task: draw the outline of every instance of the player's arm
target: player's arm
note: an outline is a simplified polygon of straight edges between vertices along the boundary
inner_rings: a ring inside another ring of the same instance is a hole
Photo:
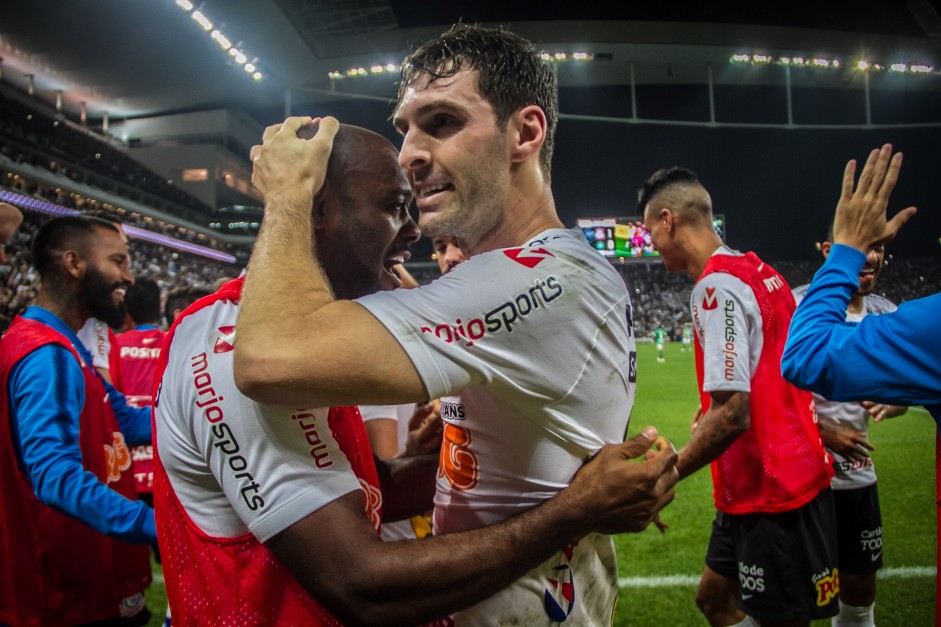
[[[131,445],[138,445],[151,444],[152,439],[151,407],[134,407],[128,404],[126,397],[115,389],[109,382],[104,382],[109,401],[115,414],[120,429],[127,443]]]
[[[643,530],[674,495],[676,453],[667,441],[657,437],[658,450],[648,461],[629,461],[633,458],[643,458],[654,442],[657,432],[651,427],[623,444],[609,445],[575,475],[572,484],[555,497],[528,512],[486,528],[419,540],[383,543],[364,516],[361,494],[351,493],[318,510],[265,543],[313,596],[342,620],[357,624],[412,625],[435,619],[491,596],[562,548],[593,531],[608,533]]]
[[[129,542],[156,543],[156,532],[153,511],[140,501],[132,501],[114,491],[84,468],[79,444],[80,414],[85,401],[83,375],[80,368],[66,348],[58,345],[47,345],[36,350],[19,362],[11,373],[8,389],[15,434],[13,438],[19,459],[38,500],[46,505],[77,519],[101,532]],[[50,377],[48,372],[57,372],[56,377]]]
[[[302,407],[327,407],[357,403],[390,404],[427,398],[423,383],[407,355],[387,329],[365,309],[352,301],[336,301],[315,258],[311,221],[311,209],[315,194],[324,184],[327,163],[338,124],[333,118],[324,118],[315,137],[309,140],[298,139],[296,130],[312,121],[308,118],[289,118],[285,123],[266,128],[262,146],[253,147],[253,182],[265,199],[265,216],[247,271],[239,313],[234,365],[236,383],[242,392],[257,402]]]
[[[710,408],[697,421],[695,430],[689,441],[680,451],[677,466],[680,478],[684,478],[708,464],[720,455],[739,437],[750,427],[749,393],[737,391],[716,391],[710,393],[711,399]]]
[[[864,462],[869,456],[869,452],[876,449],[867,439],[867,432],[861,432],[842,425],[838,422],[818,414],[818,425],[822,440],[827,448],[845,458],[860,462]]]
[[[796,387],[811,390],[829,399],[839,401],[857,401],[865,399],[899,405],[932,405],[937,403],[938,387],[941,383],[941,362],[937,359],[941,346],[941,334],[937,334],[937,322],[941,315],[941,294],[904,303],[896,312],[867,316],[857,324],[845,323],[845,311],[853,292],[858,289],[858,273],[865,260],[864,254],[848,246],[834,244],[828,257],[816,274],[804,298],[794,313],[782,359],[782,375]]]

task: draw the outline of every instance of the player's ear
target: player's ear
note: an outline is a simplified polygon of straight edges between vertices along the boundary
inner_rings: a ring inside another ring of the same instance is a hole
[[[329,204],[332,197],[329,180],[325,180],[322,187],[317,193],[314,198],[312,206],[312,225],[315,230],[324,228],[326,224],[328,213],[330,210]]]
[[[824,241],[819,243],[819,249],[825,260],[828,256],[831,248],[832,243],[828,241]]]
[[[546,138],[547,126],[545,114],[539,105],[529,105],[521,109],[510,118],[510,130],[514,132],[512,136],[514,140],[511,150],[511,157],[514,162],[520,162],[524,161],[533,155],[538,155]]]

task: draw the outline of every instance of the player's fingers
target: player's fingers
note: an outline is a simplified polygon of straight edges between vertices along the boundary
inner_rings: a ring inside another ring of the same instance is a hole
[[[315,147],[321,153],[321,157],[326,158],[329,153],[332,149],[334,139],[339,129],[339,122],[331,116],[326,116],[320,122],[317,133],[308,142]]]
[[[278,133],[282,133],[287,134],[291,137],[295,137],[299,129],[312,123],[312,119],[308,116],[294,116],[288,118],[282,123]]]
[[[657,430],[652,426],[648,426],[639,433],[626,441],[619,446],[622,454],[629,459],[643,457],[645,452],[650,449],[657,438]]]
[[[850,160],[846,165],[844,172],[842,187],[841,201],[847,201],[852,197],[855,180],[855,175],[857,163],[856,160]]]
[[[916,207],[909,207],[897,213],[887,224],[887,231],[890,234],[887,241],[892,239],[902,227],[917,211]]]
[[[276,123],[278,124],[271,125],[266,128],[263,133],[262,140],[262,144],[268,143],[278,132],[281,129],[282,123]]]
[[[873,149],[870,153],[860,175],[856,190],[856,195],[865,195],[868,191],[871,185],[875,163],[878,158],[879,153],[879,149]]]
[[[884,144],[878,151],[875,162],[872,169],[872,178],[867,192],[867,196],[872,197],[878,197],[881,189],[885,181],[886,175],[892,156],[892,144]]]
[[[877,194],[878,199],[886,205],[888,204],[889,197],[897,181],[903,160],[903,153],[899,152],[892,156],[891,160],[888,164],[888,167],[879,187]]]

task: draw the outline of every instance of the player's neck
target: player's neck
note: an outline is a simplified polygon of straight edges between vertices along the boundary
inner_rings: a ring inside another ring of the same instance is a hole
[[[687,272],[694,281],[699,279],[702,275],[709,258],[724,244],[711,227],[707,230],[698,229],[689,233],[686,241],[683,245],[688,254]]]
[[[864,295],[858,293],[854,293],[851,299],[847,309],[848,313],[854,314],[858,314],[863,311],[864,301]]]

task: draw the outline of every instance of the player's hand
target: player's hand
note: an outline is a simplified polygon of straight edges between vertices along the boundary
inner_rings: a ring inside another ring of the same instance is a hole
[[[845,458],[859,462],[865,462],[869,457],[869,452],[876,449],[867,439],[867,432],[836,426],[826,426],[820,429],[821,436],[827,448]]]
[[[329,157],[333,144],[333,140],[339,128],[339,122],[331,117],[313,119],[309,117],[291,117],[282,122],[265,128],[262,144],[251,147],[250,158],[253,163],[252,182],[265,200],[267,207],[274,198],[288,198],[292,202],[278,203],[278,206],[296,207],[308,213],[315,194],[323,186]],[[307,140],[297,137],[298,130],[319,120],[319,127],[315,136]]]
[[[893,418],[905,414],[908,408],[905,406],[896,406],[881,404],[869,401],[863,401],[859,403],[866,410],[876,423],[886,419]]]
[[[408,434],[405,449],[399,456],[406,457],[429,454],[440,450],[443,431],[443,423],[440,417],[439,405],[434,402],[418,403],[408,423]]]
[[[675,496],[674,487],[679,478],[676,468],[677,454],[673,444],[658,435],[655,427],[647,427],[642,432],[623,443],[606,445],[577,472],[571,484],[564,492],[577,500],[576,507],[587,514],[593,531],[610,534],[643,531]]]
[[[869,156],[854,191],[854,181],[857,163],[854,159],[847,163],[844,173],[842,191],[836,210],[834,222],[834,242],[851,246],[865,253],[893,239],[901,227],[916,211],[915,207],[906,208],[887,221],[886,212],[889,199],[897,179],[902,162],[902,152],[892,156],[892,144],[886,144],[880,149],[874,149]]]

